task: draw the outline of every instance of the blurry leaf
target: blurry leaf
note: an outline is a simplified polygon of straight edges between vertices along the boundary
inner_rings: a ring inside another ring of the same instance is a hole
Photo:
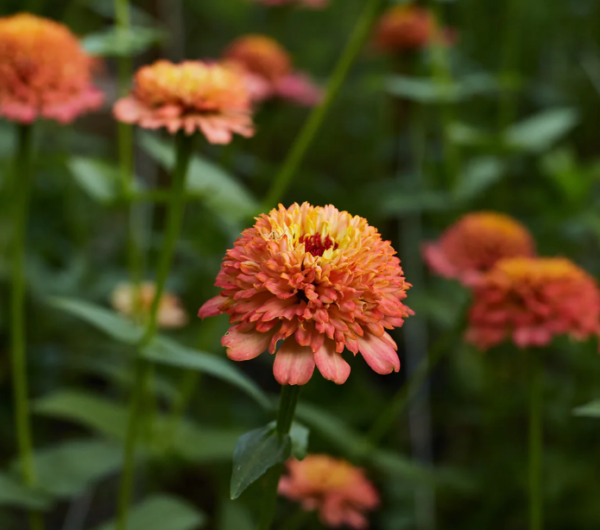
[[[505,170],[505,166],[502,161],[496,157],[485,157],[475,158],[468,163],[465,168],[457,192],[457,196],[462,200],[471,200],[483,192],[501,178]]]
[[[47,508],[50,503],[50,498],[46,495],[38,491],[32,491],[24,486],[15,478],[5,473],[0,473],[0,506],[17,506],[26,508],[41,509]]]
[[[87,392],[75,390],[61,390],[55,393],[35,401],[34,412],[44,415],[74,422],[107,436],[121,440],[125,438],[125,428],[127,421],[127,409],[120,404],[99,396]]]
[[[299,460],[303,460],[306,456],[308,451],[309,437],[310,432],[308,428],[299,423],[295,422],[292,425],[290,432],[291,444],[291,452],[294,457]]]
[[[422,466],[396,453],[390,451],[377,449],[379,450],[370,450],[368,459],[371,465],[382,473],[395,476],[404,480],[419,481],[434,481],[434,473]]]
[[[238,498],[245,489],[259,478],[274,465],[285,462],[289,458],[291,451],[290,435],[280,438],[271,423],[264,427],[247,432],[239,438],[234,451],[233,466],[230,489],[231,500]]]
[[[574,416],[582,416],[587,417],[600,418],[600,400],[595,400],[585,405],[577,407],[573,411]]]
[[[187,185],[188,192],[201,198],[217,215],[236,220],[243,220],[257,211],[258,204],[248,191],[230,175],[218,166],[196,154],[192,159],[188,176]],[[161,140],[157,136],[143,133],[140,137],[141,144],[144,150],[164,167],[170,169],[174,163],[174,152],[172,146]]]
[[[126,29],[112,27],[103,31],[85,36],[81,41],[83,47],[89,54],[104,57],[128,57],[138,55],[150,49],[151,47],[160,43],[165,40],[165,33],[158,29],[142,27],[133,27]]]
[[[445,103],[461,101],[481,94],[488,93],[496,89],[497,85],[493,78],[484,74],[475,74],[464,77],[461,81],[447,82],[440,82],[430,78],[422,78],[397,75],[389,77],[386,84],[387,91],[395,96],[399,96],[414,101],[422,103]]]
[[[57,446],[37,451],[34,456],[39,488],[57,497],[74,497],[81,493],[93,483],[120,469],[123,451],[120,445],[98,440],[72,440]]]
[[[394,190],[381,197],[380,207],[380,211],[385,214],[402,216],[407,215],[411,215],[422,212],[437,211],[441,211],[449,209],[452,205],[452,199],[448,193],[435,191],[424,191],[418,192],[410,191],[400,191]]]
[[[160,338],[142,350],[141,355],[150,361],[186,369],[204,372],[230,383],[246,393],[266,409],[271,408],[271,403],[269,399],[252,380],[244,374],[227,359],[216,355],[189,348],[167,338]]]
[[[206,517],[193,506],[174,497],[163,495],[157,495],[147,499],[130,509],[127,530],[194,530],[202,527],[206,521]],[[115,530],[116,525],[113,521],[96,528],[96,530]]]
[[[62,298],[54,298],[49,300],[50,305],[85,321],[118,341],[130,344],[138,343],[142,336],[142,330],[137,326],[114,312],[96,305],[91,304],[82,300]]]
[[[486,131],[477,128],[461,122],[452,122],[448,128],[448,132],[451,139],[454,143],[467,146],[477,146],[482,147],[491,146],[497,142],[497,138]]]
[[[84,157],[71,157],[67,163],[69,169],[78,185],[93,199],[101,203],[110,203],[117,197],[117,185],[119,178],[119,172],[115,167],[102,160]]]
[[[184,459],[198,463],[205,463],[210,464],[219,461],[229,461],[232,459],[236,443],[240,435],[240,429],[218,429],[202,426],[197,426],[189,422],[182,422],[177,428],[177,435],[175,443],[175,449]],[[170,428],[172,424],[166,423],[171,418],[165,419],[165,427]]]
[[[576,110],[569,108],[559,108],[544,111],[532,117],[526,119],[512,126],[507,130],[505,140],[509,146],[528,151],[539,152],[546,150],[571,131],[579,121],[579,116]]]

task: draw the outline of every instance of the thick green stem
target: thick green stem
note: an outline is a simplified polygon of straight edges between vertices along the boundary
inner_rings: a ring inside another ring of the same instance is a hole
[[[13,181],[13,192],[14,196],[12,258],[11,295],[11,357],[17,440],[21,472],[24,483],[29,487],[34,487],[37,481],[34,464],[28,391],[26,352],[25,305],[25,247],[27,223],[31,191],[32,125],[18,125],[18,142]],[[40,514],[30,513],[30,525],[33,530],[40,530],[44,524]]]
[[[541,352],[537,351],[529,351],[530,371],[529,390],[530,394],[529,417],[529,492],[530,530],[542,530],[543,526],[542,470],[542,455],[543,451],[542,428],[543,389],[542,378],[542,367],[540,358]]]
[[[327,113],[345,80],[351,67],[369,34],[379,8],[384,0],[367,0],[367,3],[328,82],[325,95],[323,101],[314,108],[295,141],[279,172],[275,177],[263,204],[263,210],[269,209],[280,201],[288,188],[296,171],[302,162],[309,148],[322,124]]]
[[[185,186],[187,173],[193,149],[193,137],[180,133],[176,136],[176,163],[173,173],[168,213],[162,247],[158,262],[155,286],[155,293],[145,331],[138,346],[140,350],[149,344],[156,334],[159,305],[172,263],[176,243],[182,226],[185,204]],[[133,472],[136,443],[141,421],[140,409],[142,405],[151,373],[148,362],[142,359],[138,359],[136,367],[135,382],[129,410],[129,417],[127,431],[124,464],[119,491],[117,530],[127,530],[127,520],[133,482]]]
[[[266,474],[264,486],[264,491],[257,530],[270,530],[273,520],[276,508],[278,484],[281,476],[283,472],[284,466],[280,464],[272,467]],[[278,436],[282,439],[289,434],[294,417],[301,386],[284,385],[282,387],[276,429]]]

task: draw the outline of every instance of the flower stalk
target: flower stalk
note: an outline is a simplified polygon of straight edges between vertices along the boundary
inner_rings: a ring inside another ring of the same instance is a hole
[[[139,352],[149,344],[156,335],[158,311],[161,299],[172,263],[176,243],[182,226],[185,206],[185,183],[193,148],[194,137],[181,132],[176,135],[176,163],[173,173],[173,179],[167,219],[162,248],[160,253],[155,284],[155,293],[144,333],[138,345]],[[127,530],[128,509],[130,504],[133,482],[135,450],[141,422],[141,410],[151,375],[150,363],[139,357],[136,362],[134,386],[129,409],[129,417],[127,429],[123,471],[119,488],[117,530]]]
[[[264,486],[264,491],[260,515],[257,530],[270,530],[275,513],[279,481],[283,472],[284,467],[283,464],[279,464],[269,469],[266,474]],[[294,417],[299,395],[302,387],[298,385],[282,385],[280,401],[276,427],[276,431],[281,443],[285,436],[289,434]]]
[[[529,384],[529,504],[530,530],[542,530],[543,526],[542,472],[542,454],[543,450],[542,429],[543,388],[542,379],[542,367],[540,357],[541,352],[530,350],[529,355],[530,365]]]

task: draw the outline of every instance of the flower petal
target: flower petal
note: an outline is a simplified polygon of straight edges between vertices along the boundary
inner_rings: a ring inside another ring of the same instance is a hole
[[[212,298],[206,302],[202,305],[198,312],[198,316],[203,319],[207,317],[214,316],[224,313],[220,308],[227,299],[219,295]]]
[[[319,350],[316,352],[314,356],[317,367],[325,379],[331,380],[337,384],[342,384],[346,382],[351,370],[349,364],[343,359],[342,355],[335,351],[335,342],[330,340],[326,340]]]
[[[393,348],[382,339],[370,333],[366,333],[364,337],[359,337],[358,340],[360,352],[367,363],[376,373],[384,375],[393,371],[398,372],[400,369],[400,362],[397,354]]]
[[[284,342],[277,352],[274,364],[274,375],[277,381],[282,385],[303,385],[307,383],[312,376],[315,365],[314,355],[310,347],[301,346],[292,338]]]
[[[273,334],[271,333],[261,333],[253,331],[247,333],[238,331],[234,326],[224,335],[221,341],[222,345],[227,348],[227,354],[229,358],[235,361],[241,361],[253,359],[258,356],[266,350]]]

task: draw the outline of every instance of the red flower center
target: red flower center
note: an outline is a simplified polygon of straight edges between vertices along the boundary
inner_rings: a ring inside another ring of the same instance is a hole
[[[314,256],[323,256],[324,252],[329,249],[333,247],[335,251],[338,247],[338,243],[334,243],[334,242],[328,234],[323,241],[321,234],[313,234],[312,236],[302,235],[299,239],[299,243],[305,245],[305,251],[310,253]]]

